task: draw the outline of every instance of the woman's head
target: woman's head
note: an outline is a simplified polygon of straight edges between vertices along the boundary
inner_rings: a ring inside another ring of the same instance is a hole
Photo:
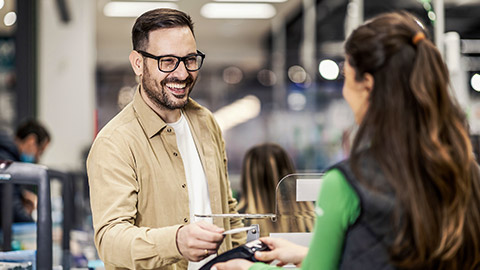
[[[358,28],[350,36],[345,44],[346,60],[345,70],[347,78],[344,88],[344,95],[355,113],[357,122],[361,124],[364,115],[377,120],[381,119],[396,122],[415,114],[420,110],[429,113],[437,113],[430,110],[437,110],[438,102],[451,102],[447,91],[448,79],[448,71],[441,58],[440,54],[431,41],[426,38],[419,38],[419,33],[427,36],[425,29],[419,21],[409,13],[403,12],[384,14],[374,18]],[[435,63],[427,63],[422,56],[422,52],[426,52],[435,59]],[[354,86],[361,89],[349,89],[349,83]],[[432,67],[426,64],[434,64]],[[348,74],[350,68],[352,74]],[[410,113],[404,114],[405,110]]]
[[[478,250],[480,246],[479,232],[480,228],[480,183],[478,167],[474,158],[464,114],[448,91],[449,81],[448,70],[439,52],[432,42],[426,38],[427,34],[417,19],[404,11],[379,15],[358,28],[352,33],[345,43],[346,61],[346,79],[344,94],[355,113],[359,126],[351,152],[352,167],[357,178],[362,182],[362,176],[358,171],[360,151],[365,148],[375,159],[395,191],[397,202],[397,225],[395,239],[391,247],[392,258],[401,268],[426,269],[469,269],[480,261]]]
[[[242,188],[245,195],[251,198],[257,198],[257,202],[251,204],[252,207],[258,207],[258,210],[270,213],[274,213],[275,193],[276,186],[282,177],[295,172],[293,163],[287,152],[279,145],[271,143],[265,143],[253,147],[248,150],[243,160],[242,173]]]
[[[286,184],[277,192],[277,186],[280,180],[286,176],[295,173],[294,165],[289,155],[281,146],[271,143],[264,143],[253,147],[248,150],[244,158],[241,179],[242,190],[243,192],[238,206],[241,212],[253,214],[277,213],[277,219],[274,223],[270,220],[262,219],[244,220],[246,225],[253,224],[258,224],[260,227],[260,236],[267,236],[273,232],[309,232],[313,229],[314,215],[314,210],[312,202],[296,202],[296,190],[295,183],[291,181],[281,182]],[[281,199],[276,198],[276,195],[280,195]]]

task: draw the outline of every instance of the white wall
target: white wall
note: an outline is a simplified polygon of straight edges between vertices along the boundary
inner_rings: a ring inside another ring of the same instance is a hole
[[[84,167],[82,152],[92,144],[94,133],[95,87],[95,61],[96,57],[95,44],[95,0],[65,0],[72,19],[67,23],[62,22],[56,4],[56,0],[37,0],[39,9],[38,16],[38,112],[39,118],[49,129],[53,138],[52,142],[42,158],[41,163],[58,170],[76,170]]]

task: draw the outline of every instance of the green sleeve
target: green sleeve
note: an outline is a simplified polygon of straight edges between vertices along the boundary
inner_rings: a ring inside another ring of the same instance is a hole
[[[348,227],[354,223],[360,214],[360,204],[358,196],[339,170],[334,169],[327,172],[323,179],[315,209],[317,216],[313,236],[309,247],[309,251],[306,257],[302,263],[302,269],[316,269],[323,270],[338,269],[344,242],[345,235]],[[255,270],[274,269],[275,267],[260,263],[256,263],[248,269]]]
[[[306,257],[302,263],[302,269],[320,269],[324,270],[337,269],[341,258],[345,236],[348,227],[354,223],[360,214],[360,204],[358,196],[354,190],[347,181],[342,173],[338,169],[328,171],[324,178],[316,205],[315,209],[317,217],[315,225],[313,237],[309,247],[309,251]]]

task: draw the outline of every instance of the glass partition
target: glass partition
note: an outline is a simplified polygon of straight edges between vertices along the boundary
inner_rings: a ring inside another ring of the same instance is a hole
[[[216,213],[209,215],[202,215],[196,214],[195,217],[228,218],[241,218],[247,226],[258,224],[261,235],[269,235],[272,233],[309,233],[313,231],[313,227],[315,220],[315,215],[314,204],[321,186],[321,180],[324,173],[294,173],[286,176],[279,181],[275,191],[275,213],[256,213],[234,214],[220,214]],[[257,233],[257,237],[261,236]]]

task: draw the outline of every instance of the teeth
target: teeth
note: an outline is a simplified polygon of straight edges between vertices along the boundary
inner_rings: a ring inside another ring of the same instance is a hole
[[[170,88],[182,89],[185,88],[186,84],[184,83],[167,83],[166,86]]]

